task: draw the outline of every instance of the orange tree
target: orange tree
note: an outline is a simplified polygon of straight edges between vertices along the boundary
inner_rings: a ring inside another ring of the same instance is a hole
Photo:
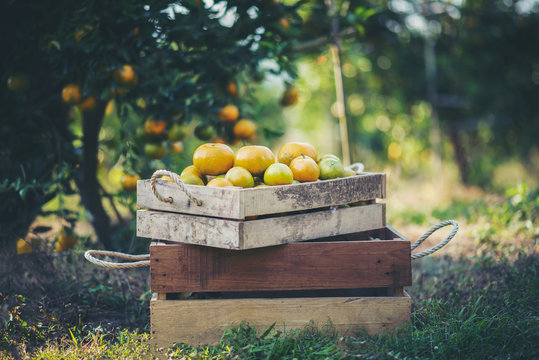
[[[174,152],[182,152],[183,145],[177,142],[186,136],[185,127],[195,117],[201,120],[194,134],[204,141],[216,137],[233,142],[236,119],[255,116],[252,106],[244,106],[245,84],[262,80],[265,75],[260,65],[263,60],[272,60],[271,72],[278,74],[287,73],[286,78],[293,79],[295,75],[293,63],[297,48],[293,39],[310,40],[308,27],[303,26],[303,22],[325,24],[312,18],[325,16],[324,1],[283,3],[269,0],[202,1],[198,0],[137,2],[127,1],[29,1],[10,1],[0,14],[1,81],[6,85],[0,87],[0,107],[3,113],[0,128],[0,195],[0,206],[3,246],[24,235],[37,215],[43,213],[42,205],[59,194],[78,193],[101,243],[107,248],[120,248],[115,242],[112,222],[103,205],[103,196],[111,198],[97,178],[101,153],[106,149],[114,165],[120,158],[125,169],[148,177],[150,158],[168,158],[161,142],[168,139]],[[111,110],[112,99],[120,122],[111,138],[103,134],[103,121]],[[355,21],[356,7],[344,0],[339,14],[346,22]],[[61,215],[72,226],[77,219],[75,212],[61,208]],[[323,46],[324,38],[306,47],[310,50]],[[132,189],[135,177],[126,179],[124,189]]]

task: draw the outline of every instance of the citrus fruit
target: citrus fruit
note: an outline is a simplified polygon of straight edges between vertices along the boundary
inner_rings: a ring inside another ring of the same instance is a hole
[[[263,187],[267,187],[270,186],[264,183],[261,183],[261,184],[254,186],[257,188]]]
[[[169,182],[174,183],[174,180],[169,176],[165,175],[161,177],[161,181],[162,180]]]
[[[236,120],[239,116],[239,109],[235,106],[236,105],[228,104],[221,109],[218,114],[219,118],[225,122],[232,122]]]
[[[235,137],[241,139],[248,139],[254,135],[255,135],[257,129],[257,125],[252,121],[247,119],[242,119],[240,120],[234,124],[233,131]]]
[[[316,151],[312,145],[308,143],[296,142],[291,142],[282,146],[279,152],[278,157],[278,162],[289,165],[292,160],[302,155],[310,157],[315,161],[317,161],[317,155]]]
[[[294,179],[300,182],[304,182],[315,181],[319,178],[320,170],[316,162],[311,158],[303,155],[294,159],[290,164],[290,168],[292,171]]]
[[[226,173],[234,164],[234,154],[231,148],[224,144],[208,143],[199,146],[195,151],[193,157],[193,165],[204,175],[216,175]]]
[[[82,97],[80,86],[75,84],[67,84],[62,90],[62,98],[65,103],[72,104],[76,104],[80,102]]]
[[[196,176],[202,179],[203,175],[194,165],[190,165],[183,170],[180,175],[183,175],[187,173],[192,173]]]
[[[171,148],[173,152],[179,154],[183,152],[184,148],[183,143],[180,141],[176,141],[171,144]]]
[[[156,159],[160,159],[167,155],[167,150],[165,146],[162,144],[148,143],[144,145],[144,150],[145,154],[151,158]]]
[[[7,80],[7,85],[8,89],[14,92],[21,93],[27,91],[30,86],[30,82],[28,76],[27,76],[23,74],[14,74],[10,76],[9,76]]]
[[[327,158],[319,162],[320,174],[320,179],[325,180],[329,179],[333,179],[341,177],[344,177],[344,168],[341,162],[337,160],[329,158]]]
[[[288,20],[285,18],[280,18],[278,21],[282,28],[286,31],[290,28],[290,24]]]
[[[264,174],[264,183],[271,186],[278,185],[285,185],[293,183],[293,174],[291,170],[287,165],[280,163],[274,163],[269,166],[266,170]]]
[[[31,253],[33,250],[32,246],[26,241],[24,239],[20,238],[19,238],[16,245],[18,255],[29,253]]]
[[[211,139],[215,136],[216,132],[214,127],[210,124],[200,124],[195,127],[194,132],[195,136],[201,140],[206,140],[204,141]]]
[[[264,146],[254,145],[242,147],[238,150],[234,158],[234,166],[238,166],[242,167],[246,169],[254,176],[262,175],[271,164],[275,163],[275,157],[272,151],[268,148]]]
[[[115,82],[129,88],[135,86],[138,82],[138,76],[131,65],[126,64],[122,66],[122,68],[114,70],[113,77]]]
[[[282,106],[288,106],[293,105],[297,102],[299,93],[297,89],[296,88],[292,86],[285,90],[283,94],[280,102]]]
[[[163,120],[156,120],[152,117],[151,116],[146,119],[144,126],[145,131],[147,134],[158,135],[162,134],[166,131],[167,122]]]
[[[226,142],[223,138],[217,137],[218,138],[214,138],[212,141],[213,143],[217,143],[226,144]]]
[[[253,177],[249,171],[242,167],[236,166],[229,170],[226,174],[226,179],[228,180],[235,186],[246,188],[254,187],[254,181]]]
[[[185,184],[196,185],[202,185],[203,187],[204,183],[203,180],[192,172],[188,172],[186,173],[185,173],[180,176],[180,180]]]
[[[324,159],[329,158],[334,159],[338,161],[340,161],[340,160],[336,155],[330,154],[326,154],[324,155],[318,159],[318,163]]]
[[[124,95],[125,91],[126,90],[120,87],[116,87],[116,88],[109,91],[109,97],[113,98],[113,97],[117,96],[122,97]]]
[[[212,187],[225,187],[234,186],[230,181],[225,178],[215,178],[208,182],[207,186]]]
[[[123,189],[129,191],[135,191],[137,187],[137,180],[140,180],[140,176],[137,174],[123,174],[121,178],[121,184]]]
[[[349,167],[345,167],[347,168],[344,168],[344,177],[354,176],[357,175],[355,171]]]
[[[84,112],[86,111],[90,111],[94,110],[97,104],[96,98],[93,96],[89,96],[85,98],[78,106],[79,109]]]
[[[72,247],[76,244],[76,238],[73,234],[67,235],[66,231],[63,228],[58,236],[56,244],[54,251],[64,251]]]
[[[188,129],[186,125],[176,123],[172,125],[168,132],[168,139],[172,141],[179,141],[183,140],[187,137],[188,133]]]
[[[236,98],[238,98],[244,95],[245,93],[245,87],[240,84],[239,85],[234,81],[230,81],[227,85],[227,87],[226,88],[228,93],[232,96]]]

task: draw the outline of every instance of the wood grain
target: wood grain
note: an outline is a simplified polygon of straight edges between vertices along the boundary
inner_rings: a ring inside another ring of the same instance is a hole
[[[151,345],[164,348],[175,342],[197,345],[202,344],[217,344],[225,328],[236,326],[245,321],[262,332],[275,323],[275,329],[288,331],[302,328],[311,324],[321,328],[330,322],[343,335],[352,334],[360,327],[370,334],[385,333],[403,325],[410,320],[411,308],[411,298],[406,294],[402,297],[333,297],[269,299],[163,300],[151,299]]]
[[[155,243],[150,244],[150,257],[151,291],[159,293],[192,292],[251,291],[284,290],[338,289],[393,287],[411,285],[411,269],[410,242],[402,240],[366,241],[314,242],[295,243],[258,249],[239,251],[220,249],[191,245]]]
[[[241,220],[229,220],[210,217],[146,210],[137,210],[137,236],[155,239],[173,241],[182,243],[202,245],[228,249],[247,249],[263,247],[313,239],[330,236],[383,228],[385,224],[385,204],[372,204],[367,205],[280,216],[245,221]]]
[[[159,180],[157,182],[157,190],[165,197],[172,197],[174,201],[170,204],[159,201],[151,191],[149,180],[139,180],[137,184],[137,205],[141,208],[198,215],[202,215],[233,219],[244,219],[248,216],[254,216],[281,213],[341,205],[353,203],[358,201],[371,200],[385,197],[386,176],[381,173],[362,173],[362,174],[345,178],[307,183],[279,186],[246,189],[236,188],[216,188],[191,185],[186,185],[197,199],[201,200],[203,204],[198,206],[190,201],[177,185]]]

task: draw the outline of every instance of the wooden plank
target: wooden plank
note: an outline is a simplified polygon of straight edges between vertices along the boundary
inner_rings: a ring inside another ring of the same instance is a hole
[[[262,247],[307,240],[334,235],[352,233],[381,228],[385,226],[384,210],[385,204],[372,204],[368,205],[326,210],[245,221],[239,220],[229,220],[210,217],[145,210],[137,210],[137,236],[155,239],[210,246],[228,249],[246,249]]]
[[[150,259],[151,291],[159,293],[190,292],[207,292],[336,289],[391,287],[411,285],[411,266],[410,245],[408,241],[399,240],[374,241],[303,242],[241,251],[218,249],[192,245],[155,243],[150,245]]]
[[[411,308],[411,298],[407,295],[402,297],[330,297],[308,298],[252,299],[174,300],[151,300],[151,342],[153,346],[167,347],[176,342],[195,345],[204,344],[217,344],[225,328],[236,326],[245,321],[263,332],[274,323],[277,330],[289,330],[301,328],[311,324],[322,327],[330,322],[342,335],[353,334],[358,327],[364,329],[370,334],[385,333],[403,325],[410,320]]]
[[[158,180],[157,190],[165,197],[173,197],[173,203],[165,203],[158,200],[151,191],[150,180],[139,180],[137,184],[137,205],[142,208],[180,213],[218,217],[233,219],[243,219],[247,216],[254,216],[281,213],[348,204],[360,201],[371,200],[385,197],[385,174],[379,173],[362,173],[362,174],[345,178],[307,183],[247,189],[235,188],[216,188],[190,185],[186,185],[197,199],[201,200],[203,204],[199,206],[193,204],[175,184]]]
[[[174,241],[193,244],[235,249],[240,249],[241,245],[240,240],[242,222],[202,216],[189,215],[145,210],[137,210],[136,232],[137,236],[156,239]]]

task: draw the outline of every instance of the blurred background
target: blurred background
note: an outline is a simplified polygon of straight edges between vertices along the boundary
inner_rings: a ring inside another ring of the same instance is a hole
[[[363,162],[367,171],[388,173],[388,221],[413,239],[440,219],[455,218],[465,224],[452,251],[461,255],[488,245],[488,250],[515,245],[515,239],[525,239],[536,246],[539,167],[539,43],[539,1],[530,0],[484,0],[409,1],[405,0],[325,1],[157,1],[147,4],[125,0],[112,3],[100,1],[9,1],[0,15],[1,50],[0,127],[0,209],[1,245],[5,253],[78,249],[94,247],[144,253],[149,242],[135,238],[136,180],[149,178],[155,169],[163,168],[178,172],[192,163],[193,150],[204,142],[225,142],[235,149],[247,144],[264,144],[276,152],[287,141],[305,141],[313,144],[320,154],[333,153],[348,163]],[[238,120],[226,118],[221,109],[232,104],[239,110]],[[249,120],[247,128],[235,128],[240,119]]]

